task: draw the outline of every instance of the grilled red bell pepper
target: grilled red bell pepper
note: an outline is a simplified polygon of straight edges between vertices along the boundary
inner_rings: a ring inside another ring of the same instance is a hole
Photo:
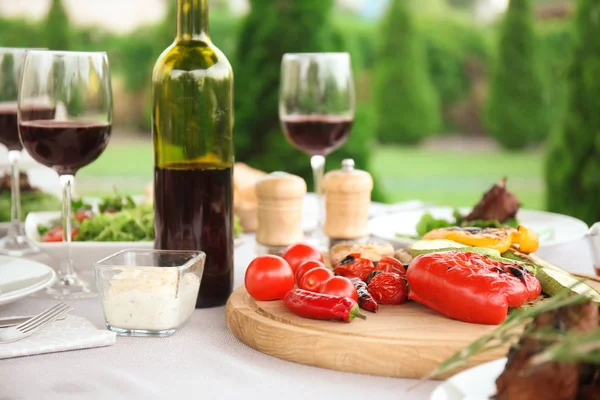
[[[484,324],[500,324],[506,319],[508,308],[517,308],[541,295],[541,285],[537,278],[518,265],[503,263],[475,253],[451,251],[451,252],[424,254],[413,259],[407,271],[407,280],[410,286],[409,298],[429,307],[450,318],[466,322]]]
[[[337,320],[346,322],[350,322],[356,317],[366,320],[366,317],[360,313],[358,303],[354,300],[348,297],[343,297],[320,293],[316,293],[301,289],[293,289],[286,294],[283,301],[287,308],[293,313],[299,316],[307,318],[326,320]]]

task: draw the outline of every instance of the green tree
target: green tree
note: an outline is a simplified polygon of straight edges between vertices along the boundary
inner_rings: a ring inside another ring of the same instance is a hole
[[[375,101],[377,113],[377,135],[380,141],[413,144],[417,143],[440,128],[441,121],[439,99],[428,74],[428,66],[424,47],[415,24],[408,0],[392,0],[388,10],[381,24],[380,46],[375,71]]]
[[[46,46],[51,50],[70,50],[70,37],[71,33],[68,16],[62,4],[61,0],[52,0],[51,6],[45,21],[45,26]]]
[[[245,162],[255,167],[268,171],[282,170],[302,176],[310,185],[312,178],[308,156],[292,147],[285,139],[279,122],[278,105],[281,59],[284,53],[299,52],[345,51],[345,45],[330,23],[330,14],[334,0],[305,1],[291,0],[251,0],[251,11],[241,25],[236,54],[231,58],[234,70],[236,119],[235,140],[236,160]],[[348,142],[340,149],[328,157],[328,168],[340,168],[341,158],[352,157],[359,169],[368,169],[373,135],[368,114],[359,108],[356,113],[355,126]],[[382,199],[377,191],[373,198]],[[219,38],[214,37],[217,44]]]
[[[547,135],[549,127],[542,75],[538,58],[538,43],[534,27],[534,19],[530,0],[511,0],[501,28],[497,60],[492,77],[489,97],[486,112],[486,127],[490,134],[504,147],[510,149],[520,149],[532,144],[541,142]]]
[[[578,10],[576,16],[576,34],[572,61],[568,74],[568,99],[564,119],[553,135],[546,163],[547,198],[549,209],[553,211],[567,214],[581,219],[590,224],[600,220],[600,155],[600,79],[600,40],[600,21],[597,17],[600,13],[600,0],[579,0]]]

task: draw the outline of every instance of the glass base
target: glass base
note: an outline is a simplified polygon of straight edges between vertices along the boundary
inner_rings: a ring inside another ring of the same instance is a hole
[[[25,236],[20,235],[18,236],[7,236],[1,239],[0,240],[0,254],[17,257],[19,257],[37,253],[40,252],[39,247],[31,240]]]
[[[106,322],[105,324],[107,329],[111,331],[116,332],[119,336],[142,337],[167,337],[173,335],[177,330],[177,328],[170,329],[164,330],[155,330],[133,329],[128,329],[120,328],[113,326]]]
[[[59,277],[57,280],[52,286],[46,289],[46,294],[55,299],[70,300],[92,298],[97,296],[97,293],[85,282],[74,276],[62,278]]]

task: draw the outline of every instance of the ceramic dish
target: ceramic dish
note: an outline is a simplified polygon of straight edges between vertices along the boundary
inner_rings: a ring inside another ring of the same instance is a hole
[[[55,271],[48,266],[35,261],[24,259],[5,256],[0,256],[0,306],[17,300],[41,290],[53,284],[56,277]]]

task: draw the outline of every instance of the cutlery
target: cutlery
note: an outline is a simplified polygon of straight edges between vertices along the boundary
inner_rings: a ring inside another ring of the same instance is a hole
[[[0,330],[0,343],[8,343],[20,340],[25,338],[45,327],[52,322],[70,312],[73,308],[62,302],[48,309],[34,317],[16,326]]]
[[[0,328],[5,328],[13,326],[16,326],[34,317],[35,316],[11,316],[13,317],[0,318]],[[56,319],[58,320],[63,320],[67,317],[64,316],[62,317]]]

